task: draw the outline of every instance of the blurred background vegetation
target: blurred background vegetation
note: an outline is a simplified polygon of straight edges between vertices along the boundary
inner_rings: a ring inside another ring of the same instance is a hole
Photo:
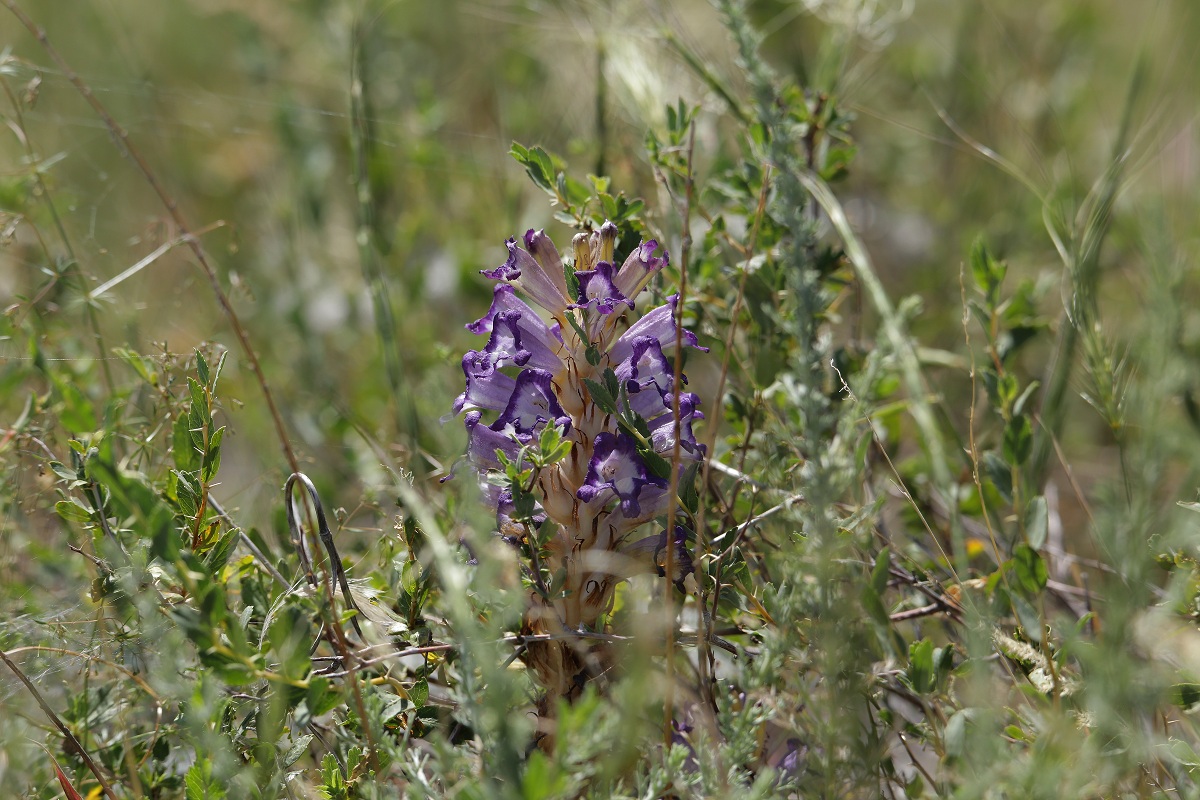
[[[723,91],[748,109],[751,96],[721,14],[704,0],[454,0],[377,3],[262,0],[27,0],[21,5],[123,128],[201,240],[261,362],[299,461],[337,516],[343,551],[362,554],[393,532],[384,462],[404,472],[438,504],[476,501],[440,479],[465,447],[460,424],[438,424],[461,389],[460,353],[474,345],[462,325],[485,312],[492,287],[477,272],[503,262],[505,238],[541,226],[564,247],[570,232],[508,152],[511,141],[540,145],[562,157],[572,175],[610,174],[615,189],[646,199],[645,224],[676,253],[682,223],[644,151],[648,132],[665,138],[670,105],[696,103],[695,168],[701,186],[741,158],[740,126]],[[1118,551],[1093,534],[1085,498],[1140,471],[1149,504],[1168,509],[1194,495],[1200,425],[1200,313],[1196,313],[1200,81],[1200,6],[1183,0],[1130,3],[1113,0],[762,0],[748,5],[766,60],[783,77],[834,96],[858,149],[836,191],[892,298],[920,297],[909,327],[921,345],[927,382],[959,462],[974,405],[963,311],[972,283],[968,254],[978,236],[1008,265],[1007,286],[1021,288],[1034,341],[1015,357],[1022,386],[1045,373],[1071,283],[1046,221],[1068,240],[1089,226],[1087,197],[1110,169],[1124,119],[1131,120],[1115,212],[1097,262],[1098,319],[1115,385],[1155,377],[1126,396],[1149,413],[1108,414],[1086,371],[1072,375],[1051,472],[1060,539],[1086,558],[1114,558]],[[236,335],[169,213],[59,66],[7,9],[0,10],[4,130],[0,132],[0,483],[0,647],[36,640],[40,630],[85,616],[93,573],[67,546],[79,537],[53,510],[55,475],[27,435],[31,429],[62,460],[68,437],[140,414],[145,440],[124,443],[130,467],[172,432],[161,423],[166,395],[134,384],[121,347],[157,359],[164,388],[178,390],[196,349],[229,351],[218,422],[227,426],[216,499],[279,552],[287,540],[279,491],[291,471]],[[0,733],[0,787],[27,791],[27,725]],[[1141,516],[1153,554],[1189,552],[1190,519],[1157,528]],[[874,311],[853,297],[837,322],[840,340],[873,335]],[[19,684],[0,677],[0,710],[39,719]],[[49,662],[36,674],[47,688],[73,681],[78,664]],[[911,430],[890,455],[920,460],[921,441]],[[1153,457],[1129,457],[1122,445],[1127,424]],[[133,275],[113,280],[166,245],[170,246]]]
[[[362,427],[420,473],[460,452],[457,426],[433,425],[457,391],[457,355],[469,340],[461,320],[485,308],[489,290],[476,271],[501,260],[501,242],[515,231],[553,224],[548,205],[506,153],[511,140],[539,144],[564,157],[576,176],[602,168],[627,195],[647,197],[658,230],[676,229],[642,151],[646,132],[664,125],[664,109],[681,97],[702,103],[697,151],[700,172],[726,154],[727,110],[678,53],[684,47],[726,82],[736,76],[729,37],[707,2],[386,3],[101,3],[42,0],[27,10],[130,135],[195,229],[218,226],[202,236],[263,360],[299,448],[345,505],[357,491],[350,479],[372,460],[354,426]],[[1065,209],[1077,209],[1109,158],[1134,65],[1145,59],[1129,173],[1113,238],[1106,244],[1102,302],[1122,318],[1136,319],[1145,268],[1138,252],[1149,219],[1167,241],[1187,243],[1196,220],[1196,55],[1188,45],[1200,16],[1191,4],[926,2],[915,3],[763,2],[752,5],[769,60],[804,86],[820,68],[834,76],[841,108],[853,113],[859,150],[842,197],[894,296],[921,295],[920,339],[950,349],[962,339],[959,273],[971,240],[983,232],[1017,277],[1034,277],[1044,309],[1056,306],[1061,265],[1043,225],[1042,197]],[[2,21],[11,93],[29,95],[18,135],[5,136],[4,210],[36,224],[59,267],[48,265],[40,243],[18,224],[0,275],[6,306],[5,414],[14,419],[23,405],[31,333],[85,385],[99,391],[116,367],[109,347],[187,354],[202,341],[233,348],[227,379],[234,399],[221,498],[259,516],[287,473],[224,317],[186,247],[178,246],[104,294],[96,311],[85,311],[80,297],[178,236],[164,209],[66,78],[10,14]],[[1105,445],[1102,420],[1083,418],[1071,433],[1084,447]],[[370,280],[380,273],[393,325],[379,327]],[[855,14],[859,35],[827,34]],[[980,153],[985,147],[1012,166],[1008,173]],[[1196,345],[1194,319],[1182,345]]]

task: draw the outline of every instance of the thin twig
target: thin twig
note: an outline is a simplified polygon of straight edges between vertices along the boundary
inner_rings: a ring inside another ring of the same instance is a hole
[[[55,712],[46,702],[36,687],[9,657],[8,653],[0,648],[0,657],[10,669],[26,687],[33,696],[42,710],[73,748],[96,778],[106,795],[113,800],[118,800],[117,796],[103,775],[100,769],[83,747],[80,741]]]
[[[674,608],[675,514],[677,509],[681,452],[681,426],[680,409],[684,343],[683,328],[683,317],[686,301],[688,268],[691,246],[690,222],[694,188],[693,167],[695,124],[693,120],[689,127],[686,163],[684,204],[680,212],[682,224],[679,271],[680,283],[675,313],[676,347],[674,356],[672,404],[673,426],[673,442],[666,517],[666,540],[663,589],[664,617],[667,623],[665,647],[665,663],[666,669],[663,732],[664,747],[669,748],[674,734],[674,637],[675,629]]]
[[[34,37],[109,130],[121,151],[132,161],[164,206],[207,277],[220,306],[235,334],[262,393],[275,427],[280,443],[292,472],[299,472],[299,463],[290,443],[282,417],[277,407],[257,355],[250,342],[249,338],[205,251],[181,212],[177,203],[168,193],[139,151],[132,145],[128,131],[121,127],[98,99],[90,88],[74,71],[65,59],[51,44],[45,31],[32,20],[15,0],[1,0],[9,10]]]

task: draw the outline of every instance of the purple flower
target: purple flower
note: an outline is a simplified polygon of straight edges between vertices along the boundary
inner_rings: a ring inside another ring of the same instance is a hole
[[[489,426],[480,424],[481,412],[473,411],[466,413],[464,420],[468,433],[468,457],[477,470],[482,472],[488,470],[499,470],[501,465],[496,455],[496,451],[501,451],[511,460],[515,460],[519,452],[519,445],[514,439],[504,434],[492,430]]]
[[[499,411],[505,407],[515,385],[515,379],[496,370],[496,360],[493,355],[479,351],[469,351],[462,359],[462,367],[466,380],[466,390],[456,398],[453,413],[457,414],[468,408],[481,408]]]
[[[665,251],[662,257],[652,257],[658,246],[656,240],[648,240],[637,247],[628,257],[617,274],[615,281],[618,290],[626,297],[635,297],[649,282],[655,273],[669,263],[669,257]]]
[[[679,399],[679,429],[681,450],[698,458],[704,454],[704,446],[697,441],[692,430],[692,420],[705,418],[703,413],[698,410],[699,399],[697,395],[690,393],[683,393]],[[674,450],[675,427],[673,414],[666,412],[648,423],[653,448],[657,453],[668,454]],[[663,401],[669,404],[672,400],[667,396]]]
[[[658,534],[625,544],[620,547],[620,552],[643,562],[649,562],[653,570],[661,577],[665,576],[667,543],[667,537],[665,529]],[[695,571],[688,545],[689,531],[681,525],[676,525],[673,545],[674,553],[672,557],[672,581],[678,583]]]
[[[545,424],[550,423],[569,430],[571,421],[562,408],[554,392],[551,373],[543,370],[531,368],[523,370],[515,381],[508,401],[501,414],[490,427],[493,431],[506,433],[524,444],[532,439]]]
[[[496,280],[501,280],[521,288],[533,301],[553,314],[561,314],[568,303],[566,295],[565,277],[560,267],[556,276],[552,269],[548,270],[527,251],[517,246],[515,238],[511,238],[505,242],[509,252],[509,256],[505,263],[494,269],[480,271],[484,276]]]
[[[611,360],[615,363],[623,362],[632,356],[634,342],[643,337],[655,338],[663,352],[675,345],[678,339],[675,322],[675,310],[678,303],[678,294],[669,296],[667,305],[657,307],[648,312],[613,343],[610,353]],[[690,331],[684,329],[682,333],[683,345],[708,353],[708,348],[698,346],[698,338]]]
[[[673,365],[668,362],[657,339],[647,336],[638,336],[632,343],[632,351],[630,357],[618,364],[615,370],[616,377],[625,385],[627,393],[634,394],[651,387],[655,388],[660,396],[665,397],[673,389]]]
[[[508,260],[483,274],[497,281],[488,313],[466,327],[487,341],[462,359],[466,387],[453,406],[456,413],[466,412],[468,458],[483,485],[485,499],[496,512],[496,529],[507,541],[519,543],[528,531],[512,501],[517,488],[503,472],[502,458],[515,460],[524,453],[531,484],[520,486],[521,514],[532,514],[532,524],[539,527],[543,574],[553,576],[546,594],[533,598],[522,626],[535,633],[563,627],[574,630],[592,626],[612,605],[614,586],[638,571],[665,573],[668,554],[672,563],[671,581],[683,580],[693,569],[684,527],[647,535],[641,526],[665,514],[672,502],[669,483],[659,466],[678,449],[690,461],[704,456],[692,428],[695,419],[703,419],[696,394],[682,392],[687,380],[674,372],[675,347],[699,348],[697,336],[676,326],[677,295],[627,326],[622,321],[647,285],[669,262],[654,240],[639,244],[617,270],[615,256],[620,231],[609,221],[599,229],[579,234],[572,241],[572,273],[566,273],[558,250],[544,232],[535,229],[507,242]],[[596,406],[587,381],[604,381],[607,368],[615,372],[626,406],[617,413]],[[562,685],[552,667],[535,659],[529,663],[547,687]],[[551,654],[560,645],[546,642],[540,650]],[[646,439],[625,428],[633,420]],[[578,288],[577,297],[568,296],[567,282]],[[545,435],[551,425],[560,436]]]
[[[525,248],[534,258],[538,264],[559,290],[564,297],[568,294],[565,278],[564,266],[558,251],[549,237],[545,235],[544,230],[528,229],[523,238]]]
[[[492,328],[492,322],[496,315],[504,311],[514,311],[534,313],[532,309],[515,295],[514,287],[505,283],[498,283],[493,290],[493,300],[488,312],[484,316],[472,323],[465,325],[466,329],[475,334],[480,335],[490,332]]]
[[[645,463],[638,454],[635,440],[625,433],[615,434],[605,431],[596,436],[593,446],[593,453],[584,483],[577,491],[576,496],[587,504],[611,490],[620,500],[620,507],[624,516],[631,519],[639,517],[641,513],[639,495],[644,487],[648,485],[666,489],[667,481],[649,473]]]
[[[579,282],[579,302],[568,307],[573,308],[593,309],[604,315],[611,314],[617,304],[624,303],[631,309],[634,303],[618,289],[613,280],[613,265],[606,261],[599,261],[594,270],[579,270],[575,274]]]
[[[534,315],[537,325],[530,325],[525,320],[525,314],[519,311],[511,310],[498,313],[493,319],[491,334],[484,352],[495,357],[495,366],[504,366],[506,361],[517,366],[531,365],[546,370],[556,370],[562,365],[551,346],[550,331]]]

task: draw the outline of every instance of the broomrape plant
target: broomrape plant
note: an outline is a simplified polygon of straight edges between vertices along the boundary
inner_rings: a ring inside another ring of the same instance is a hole
[[[702,350],[695,335],[676,323],[678,295],[652,309],[631,325],[624,324],[639,294],[670,259],[653,239],[637,245],[618,269],[614,263],[618,226],[608,221],[597,231],[577,234],[572,241],[573,258],[565,262],[545,232],[528,230],[521,245],[510,238],[506,263],[481,273],[497,282],[490,310],[466,328],[489,339],[483,349],[469,351],[461,360],[467,387],[453,404],[469,431],[468,456],[497,515],[497,532],[522,552],[529,597],[521,633],[540,636],[529,644],[524,656],[545,692],[540,705],[542,717],[552,713],[559,698],[571,699],[610,666],[611,657],[602,643],[585,635],[601,631],[601,618],[612,609],[616,584],[638,572],[662,571],[669,560],[677,583],[691,571],[685,525],[671,525],[671,559],[666,558],[667,531],[647,531],[648,524],[668,512],[672,456],[679,453],[676,469],[684,472],[705,453],[692,432],[692,421],[703,418],[697,395],[683,390],[687,378],[675,374],[669,354],[678,346]],[[549,316],[548,321],[518,296],[517,289]]]

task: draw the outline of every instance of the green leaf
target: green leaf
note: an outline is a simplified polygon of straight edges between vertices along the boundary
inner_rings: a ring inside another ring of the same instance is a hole
[[[1012,470],[1010,465],[994,451],[986,451],[982,458],[983,472],[1005,501],[1012,503]]]
[[[282,769],[286,769],[294,764],[303,756],[314,737],[312,734],[306,734],[297,739],[280,758],[278,766]]]
[[[863,586],[860,596],[860,600],[865,611],[874,621],[885,628],[890,626],[890,618],[880,595],[875,589],[873,585],[868,584]]]
[[[60,478],[64,480],[71,481],[79,480],[79,476],[76,470],[68,467],[60,461],[50,461],[49,465],[54,473]]]
[[[1030,602],[1018,594],[1010,594],[1009,599],[1018,621],[1028,636],[1036,640],[1040,638],[1043,624],[1040,615]]]
[[[210,483],[219,469],[221,458],[221,440],[226,429],[223,425],[212,436],[202,462],[202,479],[205,484]]]
[[[1019,385],[1017,378],[1010,373],[1006,373],[997,379],[996,386],[996,391],[999,406],[1006,411],[1011,410],[1018,395]]]
[[[414,560],[410,560],[405,562],[401,570],[400,582],[402,591],[408,595],[413,596],[417,593],[422,570],[419,562]]]
[[[191,403],[191,410],[193,414],[198,414],[198,419],[203,423],[207,423],[211,422],[211,417],[209,416],[208,399],[205,389],[202,385],[189,376],[187,379]]]
[[[412,701],[415,708],[421,708],[427,704],[429,693],[429,687],[426,679],[421,679],[408,689],[409,696]]]
[[[1012,411],[1014,415],[1018,415],[1022,414],[1024,408],[1028,401],[1036,390],[1041,384],[1035,380],[1030,383],[1015,401],[1013,404]]]
[[[954,668],[954,647],[950,645],[934,650],[933,658],[935,673],[935,683],[937,687],[943,687]]]
[[[955,712],[948,721],[945,727],[943,735],[944,748],[947,756],[956,757],[962,756],[965,751],[967,725],[975,715],[975,709],[966,708]]]
[[[1015,725],[1010,724],[1004,729],[1004,733],[1010,738],[1020,741],[1031,741],[1025,731]]]
[[[212,373],[211,381],[208,385],[211,392],[215,393],[217,383],[226,361],[228,354],[227,350],[221,353],[216,366]]]
[[[196,349],[197,369],[198,375],[200,379],[200,383],[205,386],[209,386],[210,376],[210,372],[209,367],[202,353]]]
[[[322,716],[338,706],[342,702],[339,694],[331,689],[328,679],[318,676],[310,677],[306,697],[306,702],[309,708],[315,716]]]
[[[616,398],[621,396],[622,386],[612,369],[609,368],[604,371],[603,377],[604,385],[612,397]]]
[[[63,520],[83,523],[91,521],[92,511],[75,498],[56,502],[55,506],[55,510]]]
[[[889,577],[890,563],[890,547],[884,547],[877,556],[873,568],[871,578],[871,585],[878,596],[882,598],[886,590]]]
[[[1027,460],[1032,448],[1032,426],[1027,416],[1016,416],[1007,425],[1004,432],[1003,447],[1004,457],[1009,463],[1019,466]]]
[[[554,193],[553,177],[555,173],[552,161],[546,152],[540,147],[527,148],[514,141],[511,146],[509,153],[521,164],[526,168],[526,172],[536,185],[549,192]]]
[[[1016,577],[1021,588],[1028,594],[1033,595],[1045,588],[1048,577],[1048,572],[1044,561],[1036,550],[1025,544],[1021,544],[1014,548],[1012,560],[1013,573]]]
[[[999,288],[1006,274],[1006,264],[995,260],[989,252],[981,235],[972,246],[970,254],[970,261],[973,275],[976,285],[986,296],[990,306],[995,307]]]
[[[552,159],[546,151],[538,145],[529,150],[529,166],[534,167],[544,183],[546,188],[550,188],[553,182],[555,184],[556,171]]]
[[[211,574],[216,575],[225,567],[240,537],[239,532],[235,529],[230,529],[225,532],[216,543],[204,555],[203,562]]]
[[[620,215],[620,221],[632,219],[644,209],[646,205],[645,201],[641,198],[636,198],[627,203]]]
[[[638,447],[639,454],[646,463],[648,469],[659,478],[669,480],[671,472],[671,466],[669,461],[659,454],[647,448]]]
[[[172,471],[176,480],[176,495],[181,513],[190,518],[194,518],[197,512],[199,504],[199,493],[198,488],[190,474],[178,471]]]
[[[154,386],[158,386],[158,375],[151,365],[152,361],[127,348],[114,348],[112,352],[127,363],[147,383]]]
[[[1048,511],[1045,497],[1038,495],[1030,501],[1025,510],[1025,532],[1028,545],[1035,550],[1040,550],[1046,541],[1048,529]]]
[[[1200,704],[1200,683],[1185,682],[1173,685],[1169,692],[1170,702],[1184,709],[1188,709]]]
[[[207,757],[201,756],[188,770],[185,776],[185,782],[186,800],[223,800],[226,796],[226,792],[220,782],[215,780],[212,773],[212,763]]]
[[[91,401],[87,396],[76,384],[56,379],[55,383],[63,400],[58,412],[59,422],[64,428],[72,432],[86,432],[95,430],[96,426],[95,410]]]
[[[927,639],[922,639],[911,644],[909,648],[909,664],[907,675],[913,690],[920,694],[928,693],[934,689],[936,676],[933,655],[934,650],[932,642]]]
[[[172,432],[172,453],[176,468],[182,472],[197,470],[201,465],[200,452],[193,443],[189,415],[181,414],[174,421]]]
[[[585,378],[584,383],[591,397],[592,401],[599,409],[605,413],[614,415],[618,413],[617,402],[615,396],[602,384],[590,379]]]

